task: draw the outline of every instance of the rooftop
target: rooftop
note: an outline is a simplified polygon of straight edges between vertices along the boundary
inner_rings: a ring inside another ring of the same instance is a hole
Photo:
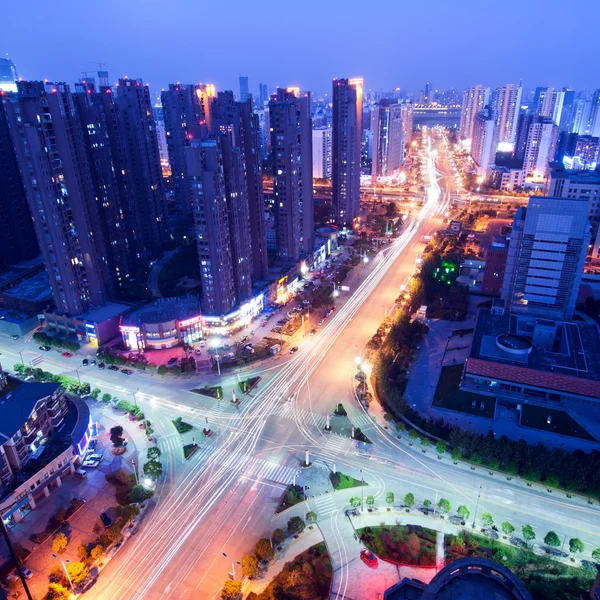
[[[143,306],[128,314],[123,316],[122,325],[139,326],[143,323],[159,323],[172,320],[182,320],[200,315],[201,309],[199,298],[196,296],[188,296],[186,297],[164,298],[156,300],[150,304]]]
[[[4,295],[22,299],[34,302],[41,302],[52,299],[52,292],[47,273],[43,270],[28,278],[18,283],[9,289],[3,292]]]
[[[10,439],[23,425],[30,416],[38,401],[52,395],[61,385],[58,383],[27,383],[23,382],[1,399],[0,400],[0,436]]]
[[[522,383],[600,398],[600,333],[597,325],[593,323],[551,321],[512,314],[506,311],[503,315],[493,314],[489,309],[481,309],[479,313],[472,346],[466,369],[467,373]],[[532,338],[536,327],[549,331],[555,330],[552,346],[546,349],[533,343],[529,353],[498,346],[497,337],[511,334],[509,339]]]
[[[85,314],[80,316],[79,318],[90,322],[100,323],[113,317],[120,316],[126,311],[131,310],[132,306],[128,304],[113,302],[107,302],[106,304],[100,307],[92,309]]]

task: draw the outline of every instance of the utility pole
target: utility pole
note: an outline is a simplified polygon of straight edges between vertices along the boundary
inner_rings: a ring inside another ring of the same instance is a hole
[[[361,513],[364,512],[364,488],[363,471],[364,470],[360,469],[361,477]]]
[[[32,596],[29,589],[21,568],[20,562],[15,552],[12,544],[9,537],[3,518],[0,517],[0,520],[2,528],[2,533],[4,537],[9,550],[9,552],[14,563],[19,577],[20,578],[28,599],[29,600],[33,600]]]

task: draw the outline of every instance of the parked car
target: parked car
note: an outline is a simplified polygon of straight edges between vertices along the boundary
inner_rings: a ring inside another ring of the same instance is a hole
[[[95,359],[91,359],[89,362],[90,367],[91,366],[95,366],[96,365],[96,361]]]
[[[24,567],[22,570],[23,575],[26,579],[30,579],[33,577],[33,573],[31,569]]]
[[[82,366],[88,366],[89,364],[89,360],[86,358],[85,357],[82,361]]]
[[[312,329],[309,333],[310,336],[312,336],[316,334],[316,329]]]
[[[19,335],[15,334],[11,335],[11,337],[13,340],[17,340],[21,337]]]
[[[121,373],[128,375],[130,375],[134,372],[130,369],[123,369],[122,368]]]
[[[169,359],[168,363],[167,363],[169,366],[177,364],[179,360],[178,357],[171,357],[173,358]]]
[[[81,479],[85,479],[87,475],[86,471],[82,469],[76,469],[74,472],[74,476]]]
[[[113,520],[110,517],[106,512],[102,512],[100,516],[102,522],[106,528],[108,528],[113,524]]]
[[[100,461],[98,460],[86,459],[82,464],[83,467],[90,468],[97,468],[100,463]]]
[[[51,347],[46,345],[42,345],[44,346],[40,346],[39,349],[45,352],[47,352],[51,350]]]
[[[105,363],[103,362],[99,362],[101,363],[97,363],[99,364],[97,365],[99,369],[105,369]]]
[[[72,357],[72,353],[71,353],[67,351],[61,353],[61,356],[66,357]]]
[[[369,550],[365,548],[363,548],[360,552],[360,556],[362,561],[364,562],[369,566],[373,566],[377,565],[377,557]]]
[[[109,365],[108,368],[108,370],[114,371],[118,371],[120,369],[115,365]]]
[[[298,351],[298,347],[296,346],[290,349],[290,354],[293,354],[297,352]]]

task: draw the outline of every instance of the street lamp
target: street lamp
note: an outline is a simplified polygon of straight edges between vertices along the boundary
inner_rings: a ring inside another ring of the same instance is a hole
[[[135,389],[137,390],[131,392],[132,395],[134,400],[134,403],[136,407],[137,409],[138,407],[136,396],[136,393],[139,392],[139,388]]]
[[[57,556],[56,554],[52,553],[51,552],[51,556],[58,559],[61,563],[62,565],[68,580],[73,593],[75,593],[75,590],[71,579],[69,574],[65,563],[69,563],[71,562],[68,558],[64,561]]]
[[[22,353],[23,352],[27,349],[25,348],[21,349],[23,350],[18,351],[19,354],[21,359],[21,362],[24,366],[25,364]]]
[[[229,560],[230,560],[232,568],[232,572],[231,574],[233,579],[235,580],[235,564],[233,560],[229,558],[225,552],[222,552],[222,555]],[[241,565],[241,564],[238,560],[236,564]]]
[[[81,385],[81,382],[79,374],[79,370],[81,367],[82,366],[78,367],[75,370],[77,377],[79,385]]]
[[[220,346],[220,342],[216,337],[212,342],[212,344],[215,350],[215,359],[217,363],[218,371],[218,375],[220,376],[221,375],[220,366],[220,357],[218,353],[218,347]]]
[[[144,481],[144,485],[147,487],[151,487],[152,483],[153,483],[151,479],[149,478],[145,478]]]
[[[364,470],[360,469],[361,479],[361,513],[364,512],[364,488],[363,471]]]

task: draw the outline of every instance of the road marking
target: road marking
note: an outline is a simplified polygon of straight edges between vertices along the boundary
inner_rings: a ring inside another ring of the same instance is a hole
[[[314,425],[320,428],[324,428],[326,423],[326,416],[304,409],[295,409],[293,403],[287,402],[273,413],[281,417],[296,421],[300,420],[305,423],[310,425]]]
[[[291,484],[298,472],[298,468],[293,468],[277,463],[258,458],[253,458],[250,462],[248,467],[245,471],[243,475],[249,478],[264,479],[284,484]]]

